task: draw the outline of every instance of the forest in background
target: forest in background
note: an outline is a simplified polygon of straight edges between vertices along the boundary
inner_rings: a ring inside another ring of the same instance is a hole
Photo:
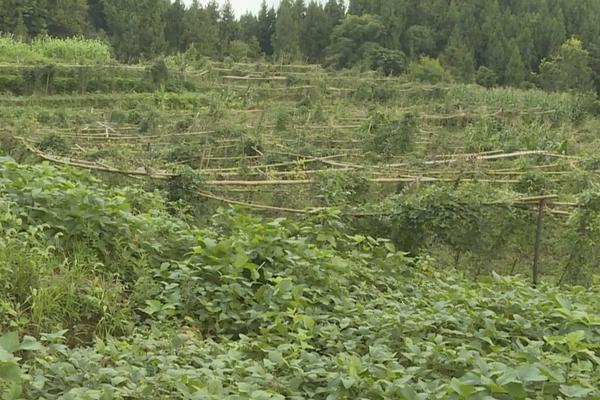
[[[214,1],[203,3],[195,1],[188,7],[180,0],[0,0],[0,31],[24,39],[47,35],[55,37],[82,36],[109,41],[119,61],[130,62],[152,59],[162,55],[186,54],[194,58],[231,59],[235,61],[262,59],[277,62],[302,62],[317,63],[337,69],[354,68],[380,70],[388,75],[410,74],[415,80],[475,82],[487,87],[499,86],[536,87],[554,91],[569,90],[585,91],[600,90],[600,1],[541,0],[527,1],[503,0],[350,0],[347,8],[341,0],[330,0],[323,4],[317,1],[283,0],[277,9],[270,8],[264,3],[258,15],[246,14],[237,19],[229,3],[221,7]]]

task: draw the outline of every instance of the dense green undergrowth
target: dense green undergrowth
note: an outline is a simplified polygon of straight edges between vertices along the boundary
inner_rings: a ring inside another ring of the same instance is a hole
[[[107,187],[86,173],[59,170],[45,165],[22,166],[7,158],[0,161],[0,282],[0,326],[5,335],[0,338],[0,389],[6,399],[207,399],[309,399],[536,399],[599,398],[600,328],[598,287],[562,289],[544,285],[536,289],[519,277],[492,276],[476,283],[453,270],[439,270],[431,258],[412,259],[395,250],[391,242],[363,236],[346,228],[333,210],[303,220],[265,219],[232,210],[221,210],[203,227],[194,227],[180,206],[168,204],[160,195],[132,187],[121,189]]]
[[[22,41],[10,36],[4,36],[0,38],[0,62],[6,64],[33,64],[54,63],[93,64],[116,63],[113,57],[111,48],[105,43],[101,41],[74,37],[72,38],[59,38],[41,37],[34,39],[29,42]]]

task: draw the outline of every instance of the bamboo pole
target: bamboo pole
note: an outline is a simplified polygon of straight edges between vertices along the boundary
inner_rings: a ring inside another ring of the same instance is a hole
[[[287,77],[281,76],[262,77],[244,76],[239,76],[227,75],[225,76],[221,76],[222,79],[227,80],[234,80],[255,81],[287,81],[288,79]]]
[[[254,169],[269,168],[287,166],[294,165],[298,163],[305,163],[322,162],[330,159],[344,157],[346,154],[341,154],[337,155],[333,155],[324,157],[318,157],[301,159],[287,162],[284,162],[262,165],[251,166],[245,167],[250,170]],[[226,168],[205,169],[198,171],[204,173],[208,172],[213,173],[218,173],[225,172],[236,171],[240,169],[240,167],[232,167]]]
[[[545,199],[543,198],[539,200],[535,242],[534,253],[534,258],[532,270],[532,279],[533,285],[535,288],[538,284],[539,276],[539,262],[541,243],[542,237],[543,223],[545,203]]]
[[[83,160],[76,160],[53,156],[44,153],[36,149],[26,142],[25,138],[17,137],[27,149],[44,160],[59,164],[85,169],[118,174],[134,176],[146,176],[154,179],[167,180],[177,177],[177,174],[155,173],[147,169],[143,170],[119,170],[119,169]]]
[[[229,199],[211,194],[206,192],[199,191],[198,194],[203,197],[214,200],[220,201],[228,204],[241,206],[242,207],[260,210],[280,212],[296,214],[309,214],[317,212],[324,210],[324,208],[315,208],[304,210],[288,208],[271,206],[252,203],[243,202]]]
[[[369,182],[374,183],[388,184],[389,183],[419,183],[442,182],[454,182],[458,181],[471,182],[505,183],[510,184],[520,182],[517,180],[497,180],[475,179],[458,179],[442,178],[420,177],[406,177],[402,178],[394,177],[387,177],[383,178],[372,178],[368,179]],[[309,185],[318,181],[310,179],[298,179],[296,180],[259,180],[255,181],[241,180],[212,180],[204,182],[206,185],[213,186],[282,186],[305,185]]]

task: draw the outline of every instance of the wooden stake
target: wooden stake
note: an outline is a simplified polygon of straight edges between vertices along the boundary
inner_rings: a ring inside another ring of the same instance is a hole
[[[535,243],[534,254],[534,258],[532,272],[532,282],[534,287],[536,287],[538,283],[539,277],[539,261],[542,233],[543,225],[544,211],[546,200],[542,198],[539,202],[538,211],[537,225]]]

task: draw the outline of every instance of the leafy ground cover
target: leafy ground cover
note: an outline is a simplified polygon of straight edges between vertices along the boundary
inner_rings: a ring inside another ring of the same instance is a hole
[[[25,57],[2,67],[0,105],[0,225],[0,392],[5,399],[284,399],[538,399],[599,398],[600,329],[597,270],[600,212],[597,148],[598,100],[591,95],[409,81],[367,73],[333,73],[314,67],[204,62],[189,65],[184,56],[143,66],[121,66],[103,58],[109,56],[91,42],[51,42],[67,50],[49,52],[40,65]],[[534,248],[539,249],[540,283],[533,288],[529,279]],[[544,199],[542,235],[537,241],[538,199]],[[2,39],[15,52],[43,43],[18,44]],[[78,46],[91,51],[79,61],[71,57]]]
[[[390,242],[350,233],[334,214],[317,215],[303,222],[287,219],[265,219],[232,210],[219,212],[208,226],[194,228],[167,208],[160,195],[108,188],[88,175],[73,171],[61,172],[50,166],[25,167],[6,159],[2,161],[2,233],[0,263],[3,275],[2,308],[4,336],[0,339],[0,372],[5,398],[73,399],[150,398],[222,398],[243,399],[326,398],[485,399],[600,398],[598,375],[600,336],[598,287],[563,289],[546,285],[534,289],[523,278],[492,276],[477,283],[464,277],[459,271],[441,270],[428,258],[413,259],[396,250]]]

